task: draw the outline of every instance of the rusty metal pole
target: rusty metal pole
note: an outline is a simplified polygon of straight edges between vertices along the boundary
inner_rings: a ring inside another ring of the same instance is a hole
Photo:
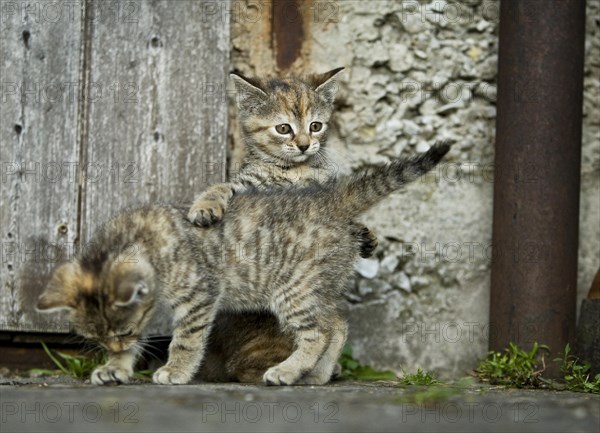
[[[552,351],[551,360],[568,342],[573,343],[575,329],[580,175],[585,9],[585,0],[510,0],[501,2],[497,125],[496,132],[493,237],[494,250],[491,283],[490,350],[502,351],[512,341],[524,348],[530,347],[534,341],[548,345]],[[550,377],[557,375],[557,370],[550,361],[545,376]]]
[[[305,25],[303,17],[303,11],[309,9],[311,5],[308,1],[301,2],[300,0],[278,0],[273,2],[272,7],[272,20],[273,42],[275,50],[277,67],[281,71],[287,70],[301,54],[302,47],[305,37]]]

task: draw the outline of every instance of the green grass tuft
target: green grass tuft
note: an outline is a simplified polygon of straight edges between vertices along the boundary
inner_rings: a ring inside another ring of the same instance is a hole
[[[43,349],[56,366],[57,366],[58,370],[35,369],[29,370],[29,374],[48,375],[62,374],[74,377],[79,379],[83,379],[88,377],[94,369],[106,362],[106,355],[97,355],[91,358],[83,355],[71,355],[57,351],[55,356],[46,345],[42,342]]]
[[[564,381],[566,384],[566,389],[578,392],[600,394],[600,374],[598,374],[591,380],[589,372],[591,365],[587,362],[582,362],[576,357],[571,354],[571,349],[568,343],[560,357],[553,360],[558,363],[562,372]]]
[[[435,377],[430,373],[424,372],[419,368],[415,374],[407,373],[406,372],[402,378],[399,382],[400,385],[421,385],[428,386],[441,384],[441,382],[435,379]]]
[[[487,358],[479,363],[479,365],[475,371],[481,380],[497,385],[505,385],[519,388],[528,387],[536,387],[541,385],[541,374],[545,369],[544,356],[542,352],[540,355],[540,350],[548,351],[547,346],[541,345],[535,342],[531,350],[527,351],[521,349],[511,342],[503,354],[498,352],[489,352]]]
[[[553,360],[559,364],[563,377],[561,381],[543,379],[542,375],[545,370],[544,355],[539,353],[540,349],[548,351],[547,346],[539,345],[536,341],[529,352],[519,349],[512,341],[504,354],[496,352],[490,352],[485,360],[481,361],[475,371],[480,380],[495,384],[521,388],[526,387],[538,388],[544,387],[559,390],[566,390],[589,393],[600,394],[600,373],[590,379],[590,366],[589,362],[583,362],[571,354],[571,349],[568,343],[559,358]]]

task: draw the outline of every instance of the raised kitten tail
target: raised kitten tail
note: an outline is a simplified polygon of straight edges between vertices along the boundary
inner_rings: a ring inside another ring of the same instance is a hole
[[[364,212],[395,191],[425,174],[437,165],[448,152],[454,142],[447,140],[433,145],[427,152],[411,157],[397,159],[389,164],[366,170],[339,181],[333,181],[335,186],[332,192],[337,196],[344,196],[342,200],[337,199],[333,200],[329,197],[324,197],[329,202],[324,206],[336,208],[332,211],[354,218]]]

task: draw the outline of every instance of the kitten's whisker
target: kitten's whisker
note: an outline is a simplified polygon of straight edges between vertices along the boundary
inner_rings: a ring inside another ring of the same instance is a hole
[[[102,350],[100,346],[96,345],[88,344],[82,352],[82,356],[83,355],[87,357],[96,357],[97,355],[102,353]]]
[[[145,361],[149,361],[148,360],[145,356],[150,356],[151,358],[156,360],[160,360],[160,359],[157,354],[156,354],[150,349],[154,349],[154,347],[151,342],[147,341],[143,341],[141,339],[138,343],[139,347],[144,351],[141,355],[142,357]]]

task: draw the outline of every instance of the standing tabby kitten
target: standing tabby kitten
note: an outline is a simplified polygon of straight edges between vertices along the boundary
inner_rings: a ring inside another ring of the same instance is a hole
[[[358,257],[358,240],[349,228],[349,222],[390,194],[434,167],[449,150],[449,144],[439,144],[419,156],[395,161],[388,165],[311,187],[254,191],[237,194],[221,224],[202,229],[191,224],[177,208],[163,206],[153,206],[118,214],[94,234],[91,244],[76,260],[58,266],[36,306],[41,311],[68,309],[76,332],[101,344],[108,350],[108,362],[91,373],[93,384],[126,382],[131,378],[135,361],[140,351],[139,339],[159,304],[164,301],[173,309],[174,330],[167,364],[154,373],[153,382],[163,384],[183,384],[189,382],[202,362],[207,337],[217,311],[248,312],[270,311],[286,333],[292,336],[295,348],[287,358],[264,373],[263,382],[274,385],[326,383],[330,378],[346,338],[347,325],[338,308],[341,296],[353,274],[353,263]]]
[[[337,86],[333,78],[345,68],[338,68],[322,74],[313,74],[306,78],[292,77],[265,80],[244,78],[240,75],[232,74],[237,93],[237,101],[242,132],[246,148],[246,155],[239,173],[231,182],[213,185],[197,197],[188,214],[189,220],[199,225],[207,226],[221,220],[232,196],[245,190],[249,187],[261,188],[277,186],[302,185],[325,182],[335,175],[335,171],[325,155],[325,148],[329,121],[333,110]],[[351,222],[351,229],[360,242],[361,257],[370,257],[377,245],[377,238],[368,228],[358,222]]]

